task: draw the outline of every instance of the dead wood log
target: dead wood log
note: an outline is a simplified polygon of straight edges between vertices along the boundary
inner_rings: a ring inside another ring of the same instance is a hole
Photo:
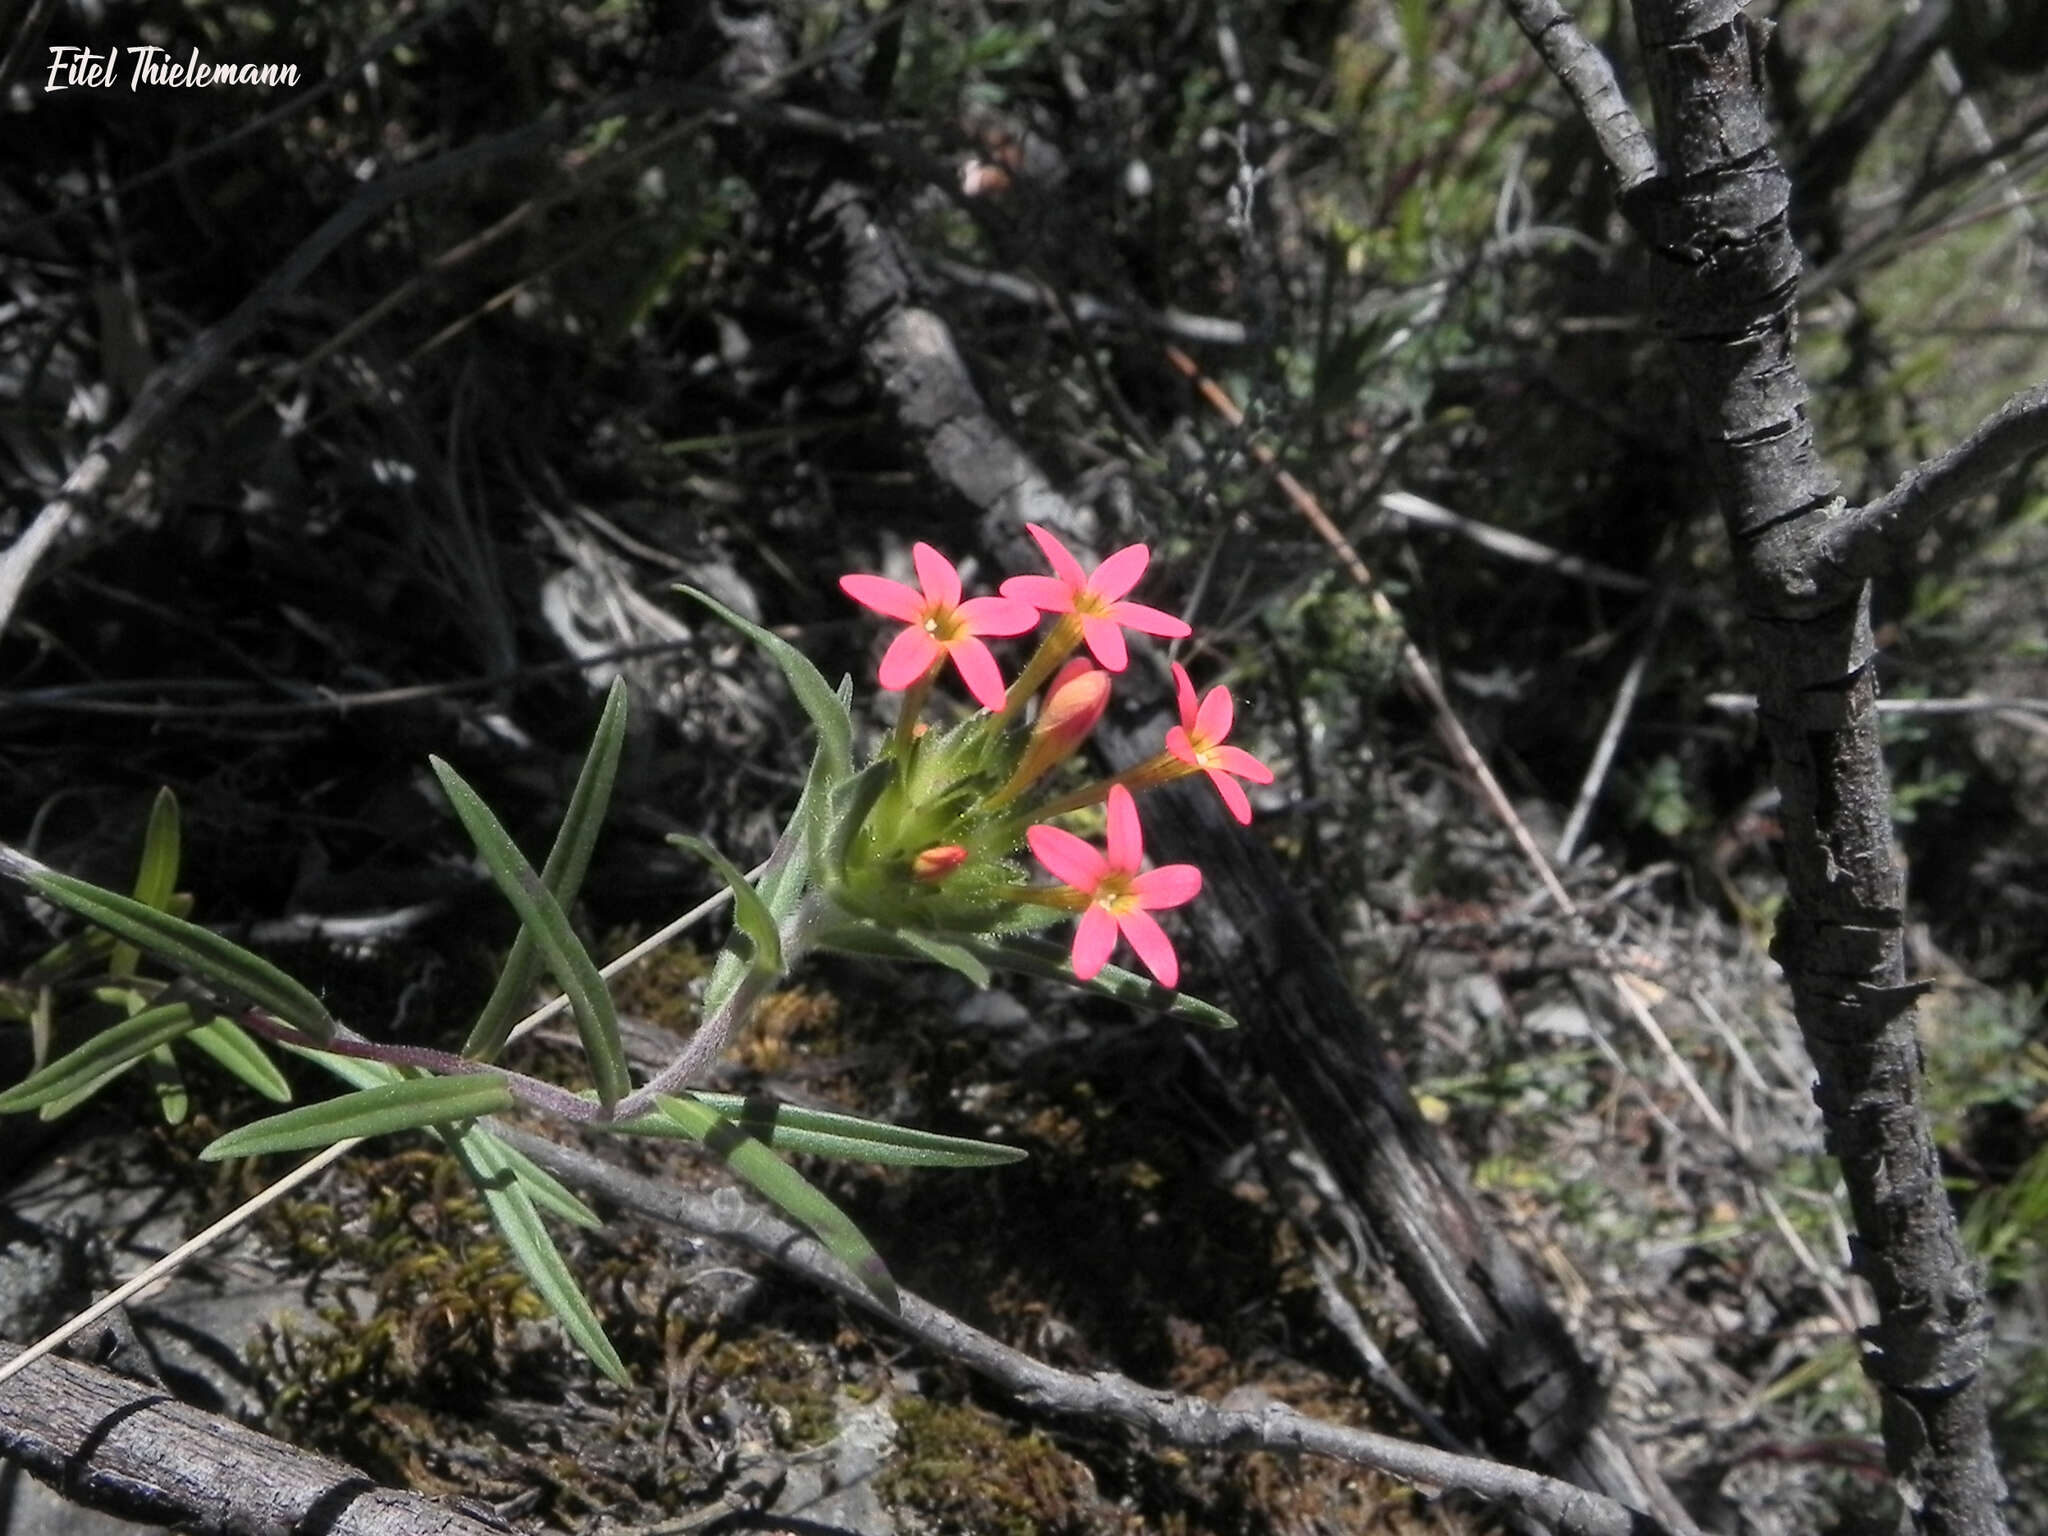
[[[79,1504],[136,1520],[170,1524],[208,1536],[503,1536],[506,1529],[412,1493],[384,1488],[349,1466],[308,1452],[172,1398],[155,1386],[62,1358],[48,1358],[0,1387],[0,1454]],[[0,1344],[0,1363],[21,1352],[15,1346]]]

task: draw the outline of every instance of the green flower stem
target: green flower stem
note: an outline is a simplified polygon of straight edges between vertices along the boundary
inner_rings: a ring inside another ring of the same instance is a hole
[[[1195,773],[1199,769],[1167,753],[1162,753],[1113,777],[1095,781],[1036,808],[1034,814],[1037,819],[1043,820],[1103,802],[1113,786],[1122,785],[1136,794]]]
[[[756,1003],[787,976],[830,926],[844,917],[821,891],[808,893],[786,920],[781,931],[783,970],[775,974],[750,968],[721,1006],[701,1022],[680,1054],[649,1081],[619,1101],[609,1113],[598,1119],[630,1120],[659,1111],[658,1099],[682,1092],[723,1054],[732,1036]]]
[[[1008,691],[999,720],[1006,721],[1013,717],[1027,699],[1036,693],[1078,647],[1083,639],[1083,623],[1078,615],[1069,613],[1061,616],[1041,642],[1037,651]]]
[[[915,739],[915,729],[945,658],[941,654],[923,675],[904,692],[898,720],[892,735],[891,752],[899,764],[902,772],[907,778],[912,744]]]

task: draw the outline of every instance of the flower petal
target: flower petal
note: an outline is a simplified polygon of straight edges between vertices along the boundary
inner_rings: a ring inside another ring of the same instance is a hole
[[[1087,587],[1088,578],[1078,561],[1057,537],[1039,525],[1027,523],[1026,528],[1051,565],[1062,584],[1072,592],[1079,592]]]
[[[1107,865],[1112,870],[1135,874],[1143,864],[1142,831],[1132,795],[1126,786],[1118,784],[1109,788],[1107,804]]]
[[[1225,745],[1212,749],[1212,756],[1215,767],[1257,784],[1271,784],[1274,780],[1273,770],[1243,749],[1233,746]]]
[[[1230,813],[1240,825],[1249,826],[1252,820],[1252,810],[1247,795],[1236,779],[1216,769],[1209,769],[1208,776],[1217,789]]]
[[[1150,550],[1145,544],[1139,543],[1124,547],[1102,561],[1088,579],[1089,588],[1105,603],[1114,603],[1126,596],[1142,577],[1150,559]]]
[[[1177,726],[1169,729],[1165,741],[1165,746],[1168,753],[1180,761],[1194,767],[1202,767],[1199,755],[1187,731]]]
[[[1160,867],[1140,875],[1131,884],[1130,888],[1143,909],[1162,910],[1183,905],[1199,895],[1203,882],[1202,871],[1192,864],[1174,864]]]
[[[971,633],[980,635],[1011,636],[1026,633],[1038,625],[1040,612],[1033,604],[1008,597],[985,596],[971,599],[956,606],[955,612],[966,624]]]
[[[920,541],[913,546],[913,560],[926,598],[937,605],[950,608],[958,604],[961,596],[961,582],[956,568],[946,557],[930,545]]]
[[[1083,633],[1089,649],[1104,669],[1113,673],[1121,673],[1128,664],[1128,651],[1119,626],[1111,620],[1091,615],[1083,615]]]
[[[1008,578],[1000,586],[1004,597],[1024,602],[1043,612],[1064,613],[1072,611],[1074,604],[1074,590],[1054,578],[1037,575],[1022,575]]]
[[[867,608],[904,623],[921,623],[925,615],[926,603],[922,595],[904,584],[879,576],[855,573],[842,576],[839,581],[842,592]]]
[[[1091,905],[1082,915],[1077,927],[1072,953],[1072,963],[1077,977],[1083,980],[1092,979],[1106,963],[1116,944],[1118,921],[1101,905]]]
[[[1197,713],[1197,696],[1191,680],[1184,666],[1176,661],[1171,665],[1181,726],[1184,731],[1194,729]]]
[[[1165,638],[1182,639],[1192,635],[1191,627],[1177,616],[1143,604],[1128,602],[1116,602],[1106,615],[1126,627],[1148,634]]]
[[[1161,985],[1171,989],[1177,986],[1179,975],[1177,956],[1169,939],[1156,920],[1143,910],[1132,910],[1122,913],[1115,921],[1140,959]]]
[[[1234,706],[1227,689],[1218,684],[1202,700],[1193,734],[1212,746],[1221,742],[1228,736],[1234,719]]]
[[[1040,824],[1027,828],[1026,837],[1034,857],[1056,880],[1091,896],[1108,869],[1107,862],[1095,847],[1074,834],[1061,828]]]
[[[1002,710],[1005,700],[1005,689],[999,668],[991,652],[983,641],[968,634],[956,639],[946,648],[970,693],[985,709],[995,712]]]
[[[920,626],[913,625],[899,632],[885,653],[878,672],[879,683],[887,691],[903,691],[916,682],[938,658],[942,649],[934,638]]]

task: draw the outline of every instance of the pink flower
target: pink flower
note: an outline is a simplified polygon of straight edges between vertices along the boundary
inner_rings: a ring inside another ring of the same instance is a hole
[[[1119,931],[1160,984],[1172,989],[1178,982],[1178,961],[1169,938],[1149,912],[1179,906],[1195,898],[1202,886],[1201,871],[1191,864],[1175,864],[1140,873],[1143,858],[1142,835],[1131,793],[1119,784],[1109,790],[1107,855],[1072,833],[1047,825],[1033,825],[1026,833],[1031,850],[1042,866],[1086,902],[1076,933],[1072,954],[1074,973],[1084,981],[1098,974],[1115,948]]]
[[[851,574],[840,577],[841,590],[858,603],[908,626],[892,641],[879,667],[879,682],[885,690],[902,691],[922,680],[945,657],[950,657],[972,696],[987,709],[1001,711],[1005,689],[994,657],[979,636],[1017,636],[1035,627],[1039,615],[1029,604],[1006,597],[981,597],[961,602],[962,585],[955,566],[930,545],[919,541],[912,550],[922,592],[874,574]]]
[[[1165,638],[1186,638],[1192,631],[1183,621],[1158,609],[1122,600],[1142,576],[1151,558],[1148,546],[1133,543],[1109,556],[1089,574],[1053,534],[1036,524],[1025,525],[1053,567],[1057,577],[1026,575],[1009,578],[1000,587],[1005,597],[1020,600],[1048,613],[1077,615],[1089,649],[1106,670],[1120,673],[1128,663],[1123,627]]]
[[[1224,686],[1215,686],[1197,707],[1195,690],[1185,669],[1176,662],[1173,668],[1181,724],[1169,730],[1165,741],[1168,752],[1180,761],[1206,772],[1239,825],[1249,825],[1253,817],[1249,801],[1236,777],[1261,785],[1273,782],[1273,771],[1241,748],[1222,744],[1233,723],[1233,703]]]

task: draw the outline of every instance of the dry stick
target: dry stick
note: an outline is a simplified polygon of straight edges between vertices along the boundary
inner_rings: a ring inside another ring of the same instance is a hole
[[[58,1326],[0,1367],[0,1383],[62,1345],[102,1317],[159,1280],[169,1276],[225,1236],[232,1234],[277,1200],[338,1160],[365,1139],[357,1137],[333,1144],[239,1206],[80,1313]],[[712,896],[608,963],[600,972],[608,981],[731,899],[729,887]],[[512,1030],[507,1043],[518,1040],[569,1006],[566,993],[533,1010]],[[764,866],[757,866],[747,877],[756,878]]]
[[[1556,862],[1568,867],[1608,775],[1624,729],[1634,707],[1642,680],[1661,634],[1670,604],[1661,600],[1654,607],[1647,635],[1625,674],[1557,846]]]
[[[1380,510],[1404,522],[1453,532],[1504,558],[1521,561],[1558,575],[1614,590],[1643,595],[1654,589],[1650,579],[1558,550],[1539,542],[1456,513],[1412,492],[1392,491],[1379,496]]]
[[[1316,1454],[1439,1488],[1461,1490],[1501,1503],[1571,1536],[1652,1536],[1666,1528],[1604,1496],[1538,1473],[1314,1419],[1276,1403],[1249,1410],[1229,1410],[1206,1400],[1145,1387],[1113,1371],[1074,1373],[1059,1370],[1005,1345],[910,1292],[902,1293],[900,1311],[886,1310],[810,1235],[759,1207],[734,1206],[625,1171],[592,1154],[522,1132],[500,1130],[505,1140],[550,1171],[633,1212],[745,1250],[797,1275],[904,1332],[920,1344],[985,1376],[1030,1409],[1114,1421],[1182,1448]]]
[[[1283,493],[1331,548],[1356,585],[1367,594],[1376,619],[1400,635],[1400,658],[1407,681],[1431,711],[1440,736],[1460,766],[1471,776],[1489,810],[1501,821],[1544,888],[1565,915],[1576,916],[1576,905],[1467,733],[1431,669],[1355,549],[1335,525],[1310,490],[1278,463],[1271,447],[1252,440],[1247,447],[1260,464],[1272,472]],[[1164,349],[1170,365],[1190,379],[1207,403],[1235,429],[1244,426],[1244,414],[1221,386],[1202,374],[1192,357],[1170,345]]]

